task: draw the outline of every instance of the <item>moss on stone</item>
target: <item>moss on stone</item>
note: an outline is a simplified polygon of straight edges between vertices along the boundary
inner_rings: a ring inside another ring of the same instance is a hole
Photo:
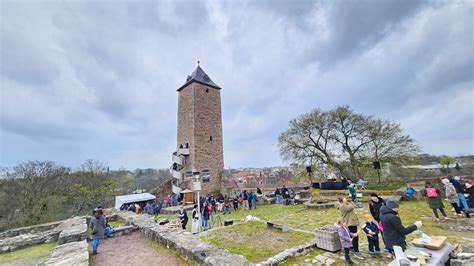
[[[15,251],[6,253],[0,255],[0,264],[13,263],[17,265],[36,265],[38,261],[46,258],[50,255],[52,251],[57,245],[57,243],[46,243],[42,244],[33,246]]]

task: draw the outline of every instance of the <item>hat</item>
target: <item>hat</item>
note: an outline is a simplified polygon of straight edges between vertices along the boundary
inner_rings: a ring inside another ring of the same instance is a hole
[[[386,205],[387,208],[392,209],[399,208],[399,204],[395,201],[391,200],[387,200]]]
[[[443,184],[447,184],[451,182],[446,178],[445,178],[441,180]]]
[[[365,214],[363,217],[367,220],[372,219],[372,216],[369,214]]]

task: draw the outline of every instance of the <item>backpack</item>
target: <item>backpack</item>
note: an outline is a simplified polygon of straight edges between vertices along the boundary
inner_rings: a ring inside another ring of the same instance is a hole
[[[432,188],[427,188],[427,190],[426,190],[428,198],[434,198],[438,197],[438,192],[437,194],[436,189],[431,187]]]

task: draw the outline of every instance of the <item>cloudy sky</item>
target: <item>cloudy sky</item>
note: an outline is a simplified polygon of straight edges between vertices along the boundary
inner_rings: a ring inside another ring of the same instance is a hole
[[[458,155],[474,153],[474,5],[472,1],[290,1],[48,1],[44,0],[32,1],[0,0],[0,109],[0,166],[11,166],[27,160],[51,160],[74,168],[89,158],[106,162],[113,168],[168,167],[176,144],[177,89],[195,68],[197,59],[210,77],[221,87],[224,137],[225,167],[266,166],[283,164],[277,146],[277,137],[288,125],[289,120],[316,107],[327,110],[342,104],[349,104],[355,111],[396,121],[419,142],[425,153]]]

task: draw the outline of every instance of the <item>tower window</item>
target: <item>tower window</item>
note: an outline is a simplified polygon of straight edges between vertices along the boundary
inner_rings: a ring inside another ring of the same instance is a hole
[[[213,139],[211,135],[209,138],[209,141],[213,141]]]
[[[209,88],[206,88],[205,92],[206,91],[207,94],[209,92]]]
[[[205,169],[201,171],[202,182],[209,182],[210,180],[210,171],[207,169]]]

